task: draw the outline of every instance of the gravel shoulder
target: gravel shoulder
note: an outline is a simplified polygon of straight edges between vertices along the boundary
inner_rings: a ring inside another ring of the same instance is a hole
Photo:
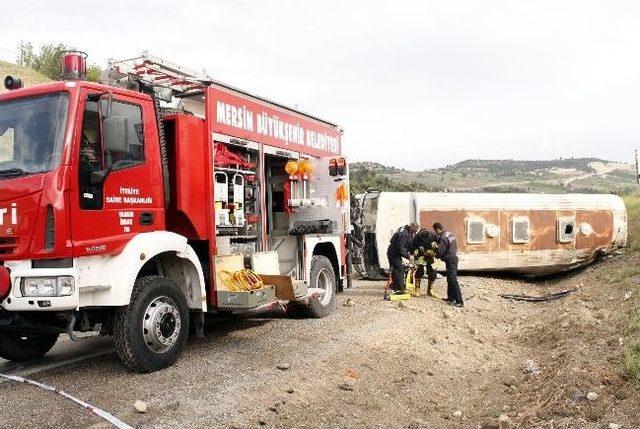
[[[625,293],[638,287],[640,279],[635,275],[611,284],[612,274],[638,263],[638,253],[630,253],[560,278],[541,281],[475,276],[460,277],[467,304],[461,311],[432,298],[413,299],[402,305],[381,301],[382,282],[355,281],[355,288],[339,295],[334,313],[321,320],[288,319],[277,313],[213,323],[202,339],[192,339],[176,366],[153,374],[129,374],[112,353],[67,366],[34,374],[31,378],[55,386],[113,414],[138,428],[276,427],[280,428],[445,427],[457,428],[494,427],[500,414],[507,414],[514,427],[603,428],[614,422],[624,428],[640,427],[640,388],[621,371],[621,340],[638,295],[626,301]],[[5,383],[0,384],[0,428],[35,428],[108,427],[86,411],[57,396],[28,386]],[[564,299],[541,303],[514,302],[499,298],[498,293],[542,294],[575,287],[577,291]],[[137,399],[148,403],[149,412],[139,415],[132,405]],[[528,359],[539,369],[539,373],[522,371]],[[436,282],[438,292],[445,290],[444,278]],[[595,402],[587,399],[588,392],[598,393]]]

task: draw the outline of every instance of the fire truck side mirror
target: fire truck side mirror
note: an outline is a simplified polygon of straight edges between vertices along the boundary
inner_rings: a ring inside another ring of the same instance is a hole
[[[104,117],[103,124],[103,143],[105,152],[108,152],[118,154],[125,154],[129,152],[129,148],[127,135],[128,125],[128,118],[117,116]]]
[[[101,101],[104,96],[107,96],[106,103],[106,107],[102,114],[103,118],[110,117],[112,112],[113,100],[113,93],[110,91],[107,92],[87,94],[87,100],[97,103]]]
[[[111,154],[127,154],[129,149],[127,136],[128,124],[128,119],[125,117],[112,116],[104,118],[103,123],[103,144],[105,152]],[[92,172],[90,180],[93,185],[99,185],[103,183],[111,171],[118,166],[116,164],[129,162],[125,161],[116,161],[115,164],[108,163],[106,169]]]

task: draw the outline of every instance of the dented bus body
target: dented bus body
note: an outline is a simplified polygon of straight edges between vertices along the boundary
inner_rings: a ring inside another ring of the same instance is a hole
[[[357,231],[361,231],[362,248],[354,253],[354,267],[367,278],[379,278],[379,272],[389,269],[386,253],[390,237],[400,226],[413,222],[419,223],[422,228],[431,228],[434,222],[440,222],[458,238],[459,269],[465,271],[509,272],[535,276],[552,274],[574,269],[590,263],[599,256],[607,255],[627,245],[627,214],[623,200],[616,195],[588,194],[528,194],[368,192],[356,198],[359,216]]]

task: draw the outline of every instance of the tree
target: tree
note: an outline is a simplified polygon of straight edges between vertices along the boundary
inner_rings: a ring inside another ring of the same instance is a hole
[[[52,44],[43,44],[37,54],[31,42],[21,41],[18,46],[18,53],[17,64],[23,67],[28,67],[38,71],[53,80],[59,80],[61,76],[60,58],[62,51],[74,50],[76,49],[60,43],[56,45]],[[87,64],[87,80],[97,82],[99,81],[102,71],[99,66],[92,64]]]

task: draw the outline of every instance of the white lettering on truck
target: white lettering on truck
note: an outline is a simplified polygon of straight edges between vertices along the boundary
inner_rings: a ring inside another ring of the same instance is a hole
[[[251,111],[245,106],[236,106],[220,101],[216,101],[216,119],[217,123],[236,128],[241,130],[255,132],[259,134],[277,139],[287,144],[291,143],[301,145],[305,145],[312,148],[338,154],[340,150],[340,143],[338,138],[325,133],[306,129],[298,123],[294,123],[286,122],[276,115],[270,115],[264,111],[255,113]]]
[[[153,204],[153,197],[148,197],[140,196],[141,192],[139,188],[120,186],[119,191],[120,195],[107,195],[105,198],[106,203],[113,204],[141,205],[148,205]]]
[[[217,122],[240,129],[249,131],[253,131],[253,113],[244,106],[238,107],[219,101],[216,102],[216,116]]]
[[[10,218],[9,223],[11,225],[18,225],[17,205],[16,203],[12,203],[10,209],[4,208],[0,208],[0,226],[5,225],[5,217],[8,213]]]

